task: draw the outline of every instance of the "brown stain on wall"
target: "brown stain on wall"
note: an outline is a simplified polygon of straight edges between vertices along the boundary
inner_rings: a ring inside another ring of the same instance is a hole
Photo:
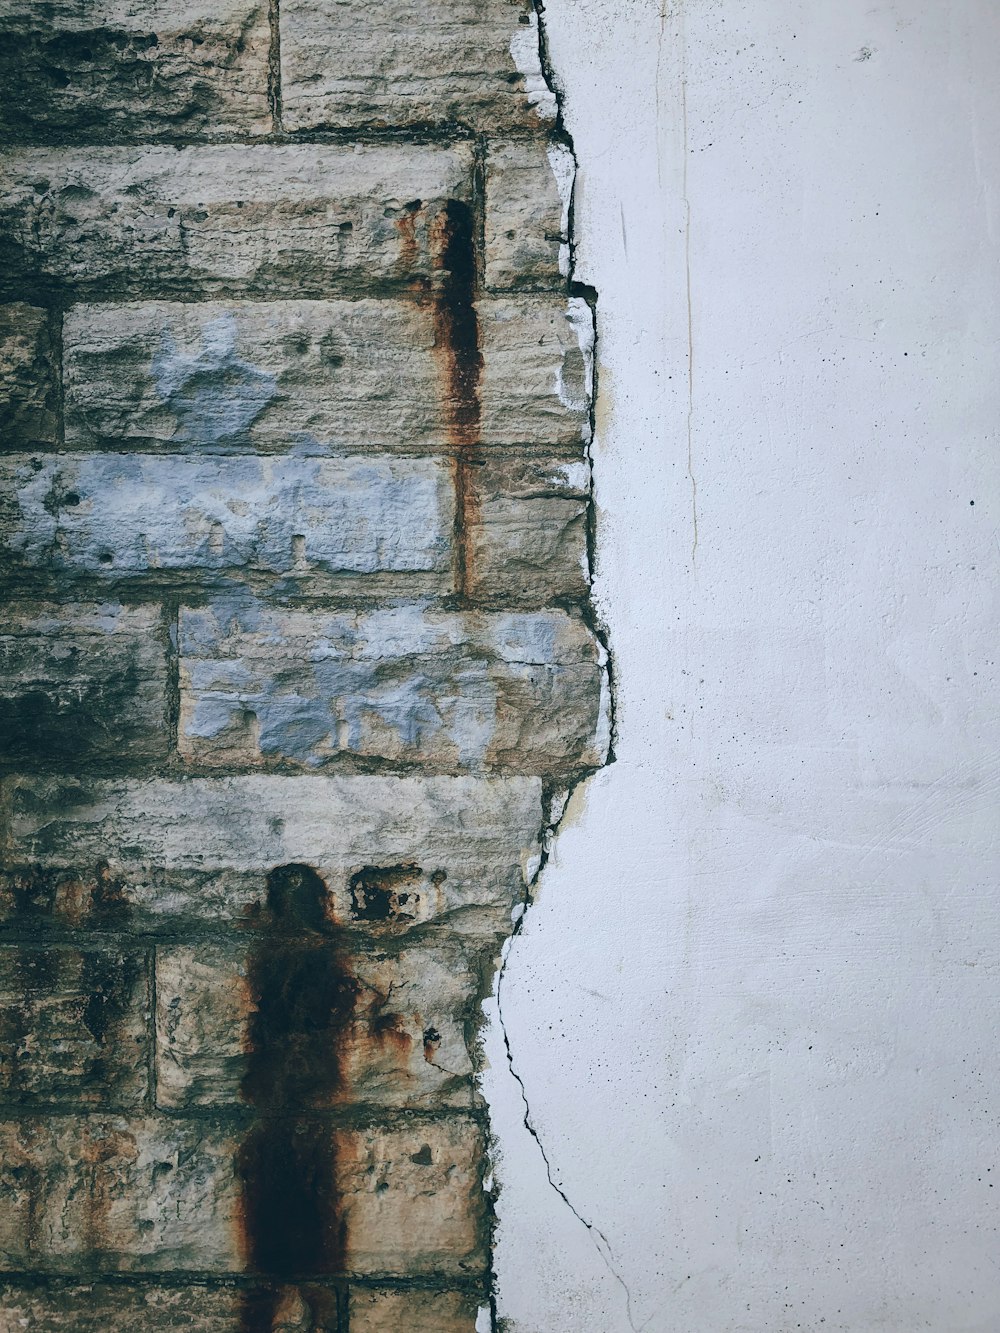
[[[432,266],[431,301],[435,353],[441,373],[448,439],[455,452],[457,592],[464,597],[469,581],[469,547],[468,534],[476,516],[476,494],[472,476],[476,450],[481,442],[481,415],[480,384],[483,367],[480,331],[476,303],[478,283],[473,211],[467,203],[451,199],[429,224]]]
[[[247,984],[257,1008],[250,1025],[249,1062],[241,1090],[258,1114],[239,1151],[237,1167],[242,1186],[243,1241],[248,1270],[269,1280],[269,1286],[245,1293],[240,1308],[240,1333],[270,1333],[289,1295],[280,1286],[300,1275],[336,1274],[345,1267],[346,1230],[337,1173],[337,1133],[329,1123],[308,1113],[333,1103],[345,1082],[340,1049],[352,1022],[359,989],[341,931],[329,918],[327,886],[309,866],[294,864],[276,868],[268,877],[266,906],[260,921],[265,930],[250,954]],[[313,1328],[336,1327],[322,1323],[324,1298],[304,1291],[299,1298],[308,1304]]]

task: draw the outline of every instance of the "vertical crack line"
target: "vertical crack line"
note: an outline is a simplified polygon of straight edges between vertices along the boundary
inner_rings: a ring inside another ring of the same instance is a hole
[[[695,563],[699,540],[698,525],[698,490],[693,458],[694,375],[693,313],[691,259],[691,207],[688,188],[689,139],[687,93],[687,50],[682,10],[681,15],[681,22],[679,31],[681,52],[681,78],[680,82],[683,156],[682,169],[682,197],[685,213],[684,237],[685,287],[687,326],[687,383],[688,397],[686,418],[687,474],[691,489],[692,542],[691,549],[692,572],[696,572]]]
[[[650,1320],[637,1327],[633,1316],[631,1292],[614,1259],[614,1252],[606,1234],[594,1223],[582,1215],[555,1178],[548,1154],[533,1121],[525,1083],[515,1066],[512,1048],[503,1014],[502,991],[507,966],[513,944],[521,932],[530,899],[530,887],[526,892],[522,912],[504,949],[498,971],[496,993],[498,1021],[503,1039],[508,1067],[518,1086],[524,1110],[522,1123],[536,1145],[542,1160],[549,1185],[588,1233],[607,1270],[624,1292],[627,1320],[632,1333],[641,1333]],[[543,854],[543,862],[532,884],[536,883],[547,858]],[[555,827],[550,827],[549,834],[555,833]]]
[[[267,82],[267,93],[272,121],[272,130],[275,135],[282,133],[281,79],[280,64],[280,23],[279,0],[270,0],[269,10],[270,43],[268,59]]]

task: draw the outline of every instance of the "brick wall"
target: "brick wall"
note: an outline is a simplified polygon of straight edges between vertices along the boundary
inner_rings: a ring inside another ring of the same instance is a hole
[[[0,59],[7,95],[0,109],[0,561],[10,598],[0,643],[4,869],[0,881],[0,1331],[162,1329],[441,1333],[471,1330],[489,1293],[491,1203],[484,1107],[476,1086],[480,1008],[517,907],[527,899],[565,791],[607,759],[607,659],[589,611],[591,300],[572,283],[568,229],[573,163],[541,65],[539,19],[528,0],[185,0],[7,0],[0,14]]]

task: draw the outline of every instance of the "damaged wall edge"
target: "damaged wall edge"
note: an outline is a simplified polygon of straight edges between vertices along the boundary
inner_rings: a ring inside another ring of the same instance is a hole
[[[586,453],[589,478],[587,517],[588,577],[591,591],[582,608],[585,621],[601,646],[604,671],[602,714],[606,735],[604,767],[615,762],[615,671],[610,636],[591,595],[598,561],[598,516],[594,490],[594,442],[596,437],[600,339],[597,289],[576,279],[576,193],[579,165],[574,144],[563,117],[564,96],[551,62],[545,20],[545,0],[532,0],[536,22],[538,76],[552,97],[554,124],[548,157],[563,202],[565,238],[560,264],[570,297],[579,299],[589,312],[590,336],[586,349],[581,337],[581,348],[587,360],[589,426]],[[571,799],[598,771],[590,768],[560,789],[546,791],[544,817],[539,837],[541,852],[537,868],[525,885],[524,897],[514,915],[512,932],[503,945],[492,997],[509,1073],[515,1082],[523,1108],[523,1126],[536,1145],[549,1186],[589,1235],[609,1272],[624,1293],[627,1322],[635,1333],[631,1293],[616,1260],[610,1242],[598,1225],[579,1212],[557,1178],[546,1147],[533,1120],[528,1089],[518,1067],[503,1013],[503,986],[510,955],[524,927],[527,914],[539,890],[543,873]],[[514,1333],[508,1321],[498,1314],[497,1274],[491,1260],[489,1322],[490,1333]],[[497,1180],[491,1194],[493,1232],[498,1224],[494,1205],[502,1184],[502,1164],[496,1163]],[[498,1143],[491,1133],[491,1151],[498,1157]]]

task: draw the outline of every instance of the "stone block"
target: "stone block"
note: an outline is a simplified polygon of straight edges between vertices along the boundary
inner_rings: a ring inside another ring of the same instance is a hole
[[[106,1333],[117,1329],[124,1333],[235,1333],[242,1310],[241,1291],[230,1286],[214,1287],[192,1282],[177,1286],[155,1285],[128,1286],[121,1282],[56,1280],[37,1280],[0,1282],[0,1333]],[[337,1333],[336,1323],[321,1327],[314,1325],[312,1333]]]
[[[283,0],[280,11],[283,124],[290,131],[328,127],[360,128],[459,125],[488,131],[541,125],[554,115],[554,98],[545,85],[539,58],[537,20],[528,0],[384,0],[375,8],[358,0]]]
[[[393,936],[442,924],[452,931],[493,934],[509,930],[511,911],[537,867],[543,819],[540,778],[252,776],[213,779],[109,781],[17,777],[0,783],[0,848],[7,871],[0,881],[0,914],[6,921],[100,926],[125,919],[138,928],[255,921],[267,897],[269,867],[311,866],[326,883],[328,919],[366,933]]]
[[[569,219],[576,164],[569,149],[556,141],[539,138],[528,141],[494,142],[489,147],[486,166],[485,277],[487,288],[495,290],[513,289],[532,290],[565,287],[570,272]]]
[[[0,451],[56,443],[58,439],[58,371],[51,337],[49,312],[20,302],[0,306]]]
[[[453,1116],[433,1121],[350,1129],[319,1120],[269,1120],[242,1131],[199,1120],[51,1116],[0,1124],[0,1271],[88,1272],[98,1254],[102,1272],[272,1273],[279,1267],[310,1275],[349,1272],[395,1276],[482,1273],[485,1266],[485,1196],[482,1189],[483,1136],[477,1122]]]
[[[216,576],[231,573],[282,575],[297,583],[347,576],[408,573],[450,574],[454,490],[450,467],[442,460],[419,458],[350,457],[333,459],[240,457],[195,459],[179,456],[96,454],[71,457],[16,456],[0,461],[0,559],[16,569],[115,579],[140,575]]]
[[[433,301],[363,300],[345,301],[205,302],[79,305],[67,312],[64,332],[67,445],[86,448],[223,451],[235,448],[319,454],[333,450],[436,451],[448,445],[458,406]],[[519,440],[538,445],[579,441],[587,428],[589,412],[576,311],[561,298],[538,297],[479,302],[478,315],[483,358],[477,438],[484,444],[506,446]]]
[[[156,140],[162,138],[264,134],[272,129],[267,90],[270,31],[267,0],[79,0],[61,0],[41,7],[36,0],[5,0],[0,18],[0,74],[6,92],[0,110],[0,133],[6,141],[85,141],[91,138]]]
[[[464,615],[431,611],[414,604],[363,613],[270,609],[256,602],[228,601],[180,612],[180,753],[193,762],[221,766],[294,764],[312,769],[347,755],[446,770],[557,772],[593,763],[603,676],[600,648],[584,624],[563,612]]]
[[[164,757],[169,751],[167,629],[159,607],[81,604],[59,605],[34,602],[9,605],[0,635],[0,764],[29,770],[56,765],[76,769],[90,762],[148,761]]]
[[[149,990],[147,961],[142,951],[124,953],[114,949],[84,949],[68,946],[36,947],[27,945],[0,947],[0,1103],[25,1106],[66,1103],[137,1106],[147,1090]]]
[[[0,1270],[92,1271],[96,1263],[101,1271],[232,1271],[240,1267],[242,1252],[240,1240],[241,1191],[235,1163],[236,1144],[231,1133],[212,1125],[180,1121],[51,1115],[0,1124]]]
[[[0,270],[8,287],[23,291],[25,284],[66,286],[83,295],[136,297],[209,295],[324,296],[338,291],[363,292],[375,282],[403,286],[440,271],[447,256],[450,213],[470,197],[471,148],[409,145],[360,146],[288,145],[54,149],[20,149],[0,156]]]
[[[503,298],[482,304],[483,369],[479,389],[482,419],[488,431],[483,440],[497,439],[507,445],[523,444],[532,447],[578,446],[590,441],[590,409],[593,381],[594,325],[590,309],[582,298],[540,298],[523,296]]]
[[[485,1268],[488,1226],[486,1200],[482,1183],[485,1166],[485,1143],[481,1129],[474,1120],[453,1116],[435,1121],[402,1123],[398,1126],[380,1125],[357,1131],[339,1131],[336,1140],[336,1180],[342,1196],[341,1212],[346,1228],[345,1265],[346,1271],[399,1276],[438,1273],[482,1275]]]
[[[353,1286],[349,1292],[350,1333],[475,1333],[479,1301],[476,1296],[466,1292],[440,1291],[369,1289]]]
[[[498,454],[485,457],[468,469],[467,492],[472,495],[466,534],[466,593],[482,603],[509,606],[540,606],[563,600],[582,601],[589,593],[588,517],[590,490],[590,465],[584,460],[547,462]]]
[[[397,953],[357,948],[343,931],[292,938],[267,933],[251,944],[200,943],[160,947],[156,959],[157,1102],[167,1109],[276,1100],[302,1108],[332,1107],[354,1103],[413,1109],[472,1104],[472,1066],[464,1032],[482,982],[459,942],[413,947]]]

